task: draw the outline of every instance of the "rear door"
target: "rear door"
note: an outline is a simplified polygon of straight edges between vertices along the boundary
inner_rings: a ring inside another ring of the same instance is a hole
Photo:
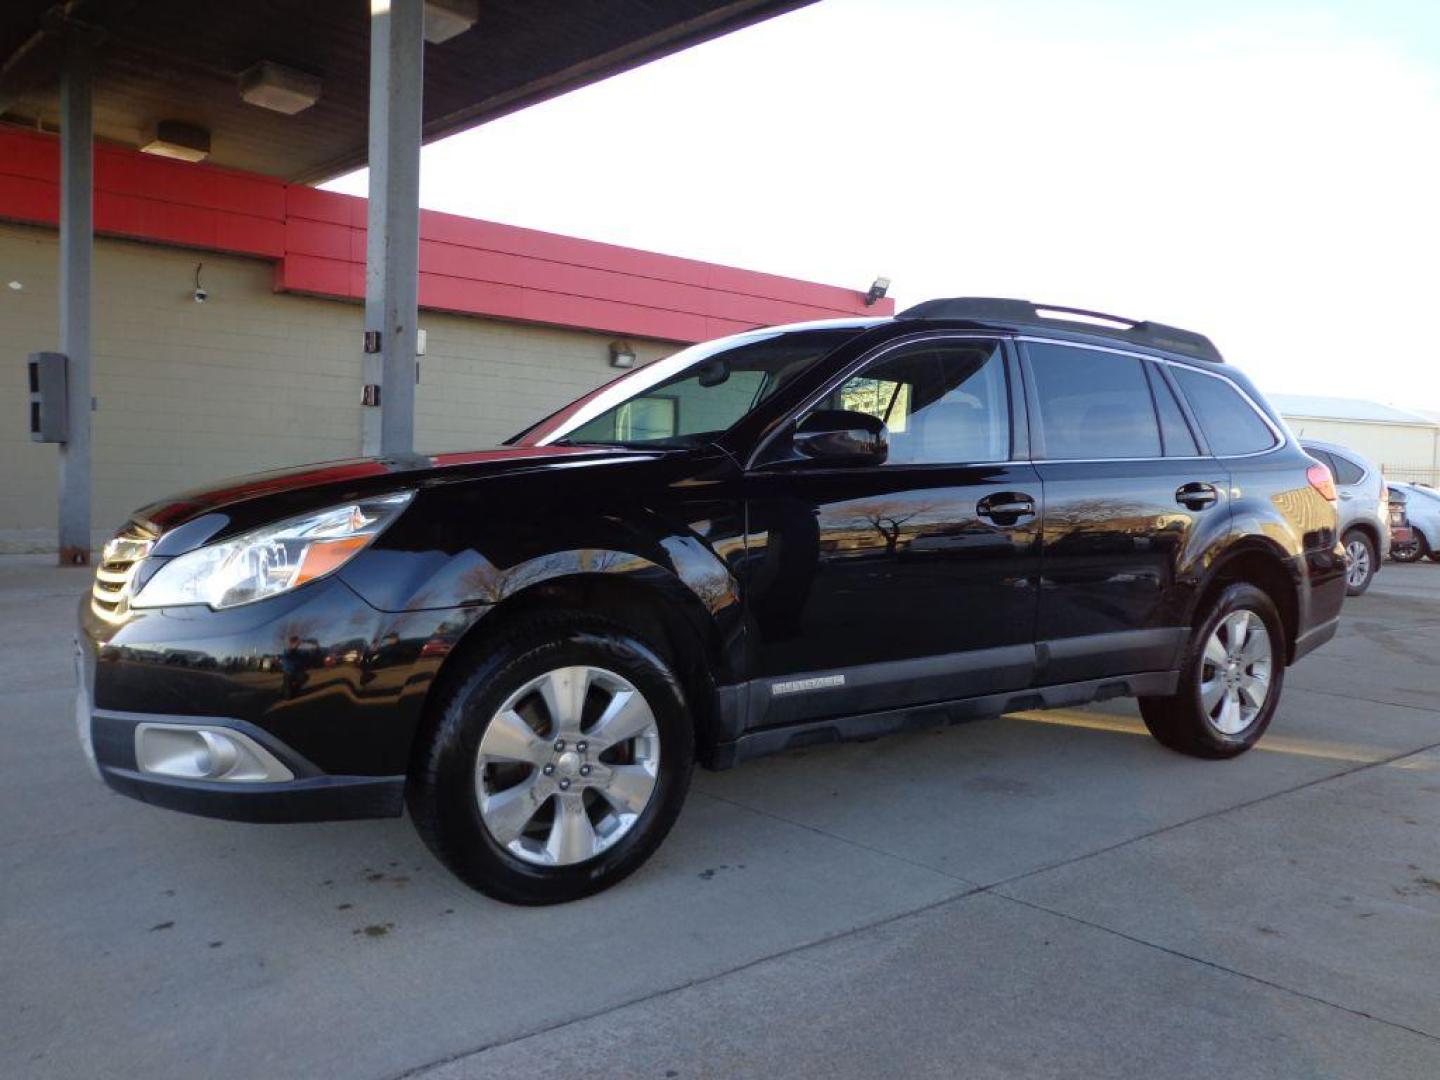
[[[1185,641],[1189,602],[1200,573],[1199,559],[1208,537],[1223,530],[1228,519],[1228,475],[1222,465],[1204,451],[1162,365],[1144,357],[1096,347],[1031,339],[1022,342],[1035,464],[1043,485],[1046,511],[1042,528],[1041,581],[1037,643],[1040,684],[1056,684],[1173,668]]]

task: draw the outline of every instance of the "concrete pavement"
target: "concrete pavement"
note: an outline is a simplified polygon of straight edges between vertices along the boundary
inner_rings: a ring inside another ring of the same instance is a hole
[[[620,888],[570,907],[509,909],[462,888],[433,861],[404,821],[261,827],[192,819],[114,797],[89,778],[73,734],[68,638],[81,575],[16,558],[0,565],[0,881],[0,1074],[8,1076],[574,1076],[1067,1076],[1440,1076],[1440,665],[1440,565],[1386,566],[1368,595],[1348,604],[1341,637],[1291,671],[1284,702],[1262,749],[1229,763],[1205,763],[1170,754],[1144,735],[1130,703],[1011,717],[859,745],[804,750],[721,774],[701,774],[678,826],[652,863]]]

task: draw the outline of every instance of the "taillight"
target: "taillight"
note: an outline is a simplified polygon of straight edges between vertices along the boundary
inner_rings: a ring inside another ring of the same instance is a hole
[[[1307,470],[1307,479],[1310,485],[1314,488],[1327,500],[1331,502],[1337,502],[1337,496],[1334,482],[1329,469],[1325,465],[1317,463],[1311,465]]]

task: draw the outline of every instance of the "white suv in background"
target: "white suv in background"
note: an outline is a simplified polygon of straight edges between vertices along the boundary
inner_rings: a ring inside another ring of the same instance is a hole
[[[1339,516],[1338,529],[1349,560],[1347,575],[1347,592],[1351,597],[1364,593],[1389,552],[1390,542],[1387,486],[1380,467],[1349,448],[1326,442],[1302,440],[1302,449],[1330,469],[1339,498],[1338,506]]]
[[[1427,555],[1431,561],[1440,562],[1440,489],[1412,483],[1393,482],[1389,485],[1393,497],[1397,494],[1404,503],[1406,520],[1413,532],[1415,540],[1413,546],[1395,552],[1393,556],[1397,561],[1413,562]]]

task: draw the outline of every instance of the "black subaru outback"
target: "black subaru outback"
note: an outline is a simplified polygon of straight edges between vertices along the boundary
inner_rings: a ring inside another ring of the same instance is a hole
[[[1010,300],[931,300],[894,317],[761,329],[689,348],[610,383],[490,451],[359,460],[264,474],[145,507],[109,543],[81,614],[79,727],[102,777],[115,790],[163,807],[254,822],[397,816],[407,804],[425,842],[465,882],[507,902],[549,903],[593,893],[622,879],[651,855],[678,816],[695,762],[717,769],[782,749],[1033,708],[1136,695],[1148,729],[1166,746],[1197,757],[1228,758],[1256,744],[1277,708],[1286,667],[1333,635],[1347,584],[1330,474],[1302,451],[1251,384],[1199,333]]]

